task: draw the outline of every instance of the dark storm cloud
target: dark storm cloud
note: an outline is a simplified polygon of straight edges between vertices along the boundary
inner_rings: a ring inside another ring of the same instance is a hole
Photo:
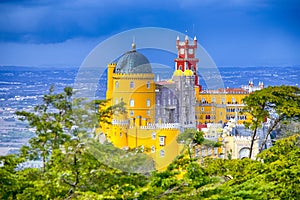
[[[114,2],[106,0],[102,1],[90,1],[79,0],[75,1],[45,1],[7,1],[1,4],[0,10],[3,14],[0,20],[1,41],[12,41],[36,43],[40,42],[44,43],[61,42],[74,37],[93,37],[113,33],[135,27],[144,25],[160,17],[165,17],[166,8],[161,7],[158,12],[157,7],[149,8],[146,4],[136,3],[133,1],[126,1],[128,2],[118,1]]]
[[[271,62],[277,59],[281,62],[300,63],[299,56],[294,52],[299,52],[300,41],[299,37],[300,33],[300,2],[296,0],[182,0],[148,0],[142,1],[130,0],[19,0],[0,1],[0,45],[5,43],[2,49],[10,47],[7,43],[28,44],[61,44],[77,38],[93,39],[98,38],[106,38],[119,32],[138,27],[151,26],[168,28],[183,32],[187,31],[189,35],[197,35],[200,43],[206,47],[218,63],[225,64],[234,62],[247,64]],[[15,55],[11,53],[10,58],[14,61]],[[35,47],[27,46],[29,50]],[[17,52],[18,48],[14,46]]]
[[[145,26],[161,26],[176,29],[182,31],[193,24],[210,24],[222,27],[225,23],[239,24],[250,15],[264,15],[265,18],[261,18],[257,21],[258,25],[269,22],[281,25],[286,28],[290,28],[285,25],[280,24],[280,21],[288,22],[294,29],[293,24],[299,23],[298,16],[296,1],[290,0],[286,1],[272,0],[229,0],[225,1],[217,0],[208,0],[198,1],[194,0],[178,1],[136,1],[132,0],[126,1],[116,0],[118,1],[105,0],[101,1],[91,0],[78,0],[72,1],[64,0],[58,1],[26,0],[0,1],[0,10],[2,14],[0,22],[1,41],[13,41],[35,43],[46,43],[61,42],[71,38],[80,37],[96,37],[102,35],[112,34],[130,28]],[[236,17],[237,12],[242,13],[240,18]],[[276,21],[272,22],[273,16]]]

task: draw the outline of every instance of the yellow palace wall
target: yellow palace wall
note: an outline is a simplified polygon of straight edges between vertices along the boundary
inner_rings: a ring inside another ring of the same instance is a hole
[[[197,103],[196,110],[197,122],[202,124],[207,123],[217,123],[222,121],[222,123],[229,121],[229,117],[236,117],[236,113],[239,118],[237,123],[241,124],[246,121],[250,121],[251,119],[250,115],[246,113],[241,113],[244,106],[242,99],[249,95],[248,93],[241,93],[243,94],[235,93],[231,93],[227,94],[223,93],[200,93],[197,97]],[[206,115],[211,115],[210,119],[206,119]]]
[[[154,78],[154,74],[113,74],[113,85],[112,100],[113,104],[121,103],[121,101],[125,102],[127,108],[128,114],[128,118],[132,118],[137,116],[141,116],[143,118],[147,118],[147,122],[153,123],[155,119],[155,85],[153,80]]]

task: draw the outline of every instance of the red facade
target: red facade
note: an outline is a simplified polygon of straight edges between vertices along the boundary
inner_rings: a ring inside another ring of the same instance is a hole
[[[177,37],[176,43],[176,47],[178,51],[178,55],[176,59],[174,60],[175,62],[176,70],[181,69],[183,72],[188,69],[193,71],[194,72],[195,80],[195,85],[198,86],[199,86],[199,79],[197,73],[197,64],[199,60],[196,57],[195,59],[195,54],[197,47],[197,41],[196,36],[194,39],[192,44],[190,43],[189,42],[187,35],[182,43],[179,39],[179,37]]]

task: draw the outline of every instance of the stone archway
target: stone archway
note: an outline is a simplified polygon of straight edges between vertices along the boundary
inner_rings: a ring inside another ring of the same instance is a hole
[[[250,149],[251,148],[245,147],[244,147],[240,149],[239,152],[239,159],[248,158],[249,157]]]

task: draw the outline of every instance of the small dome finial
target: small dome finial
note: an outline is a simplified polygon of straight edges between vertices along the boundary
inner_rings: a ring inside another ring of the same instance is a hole
[[[134,35],[133,37],[132,46],[132,50],[135,51],[136,50],[135,37]]]
[[[136,50],[136,45],[133,41],[132,46],[132,50]]]

